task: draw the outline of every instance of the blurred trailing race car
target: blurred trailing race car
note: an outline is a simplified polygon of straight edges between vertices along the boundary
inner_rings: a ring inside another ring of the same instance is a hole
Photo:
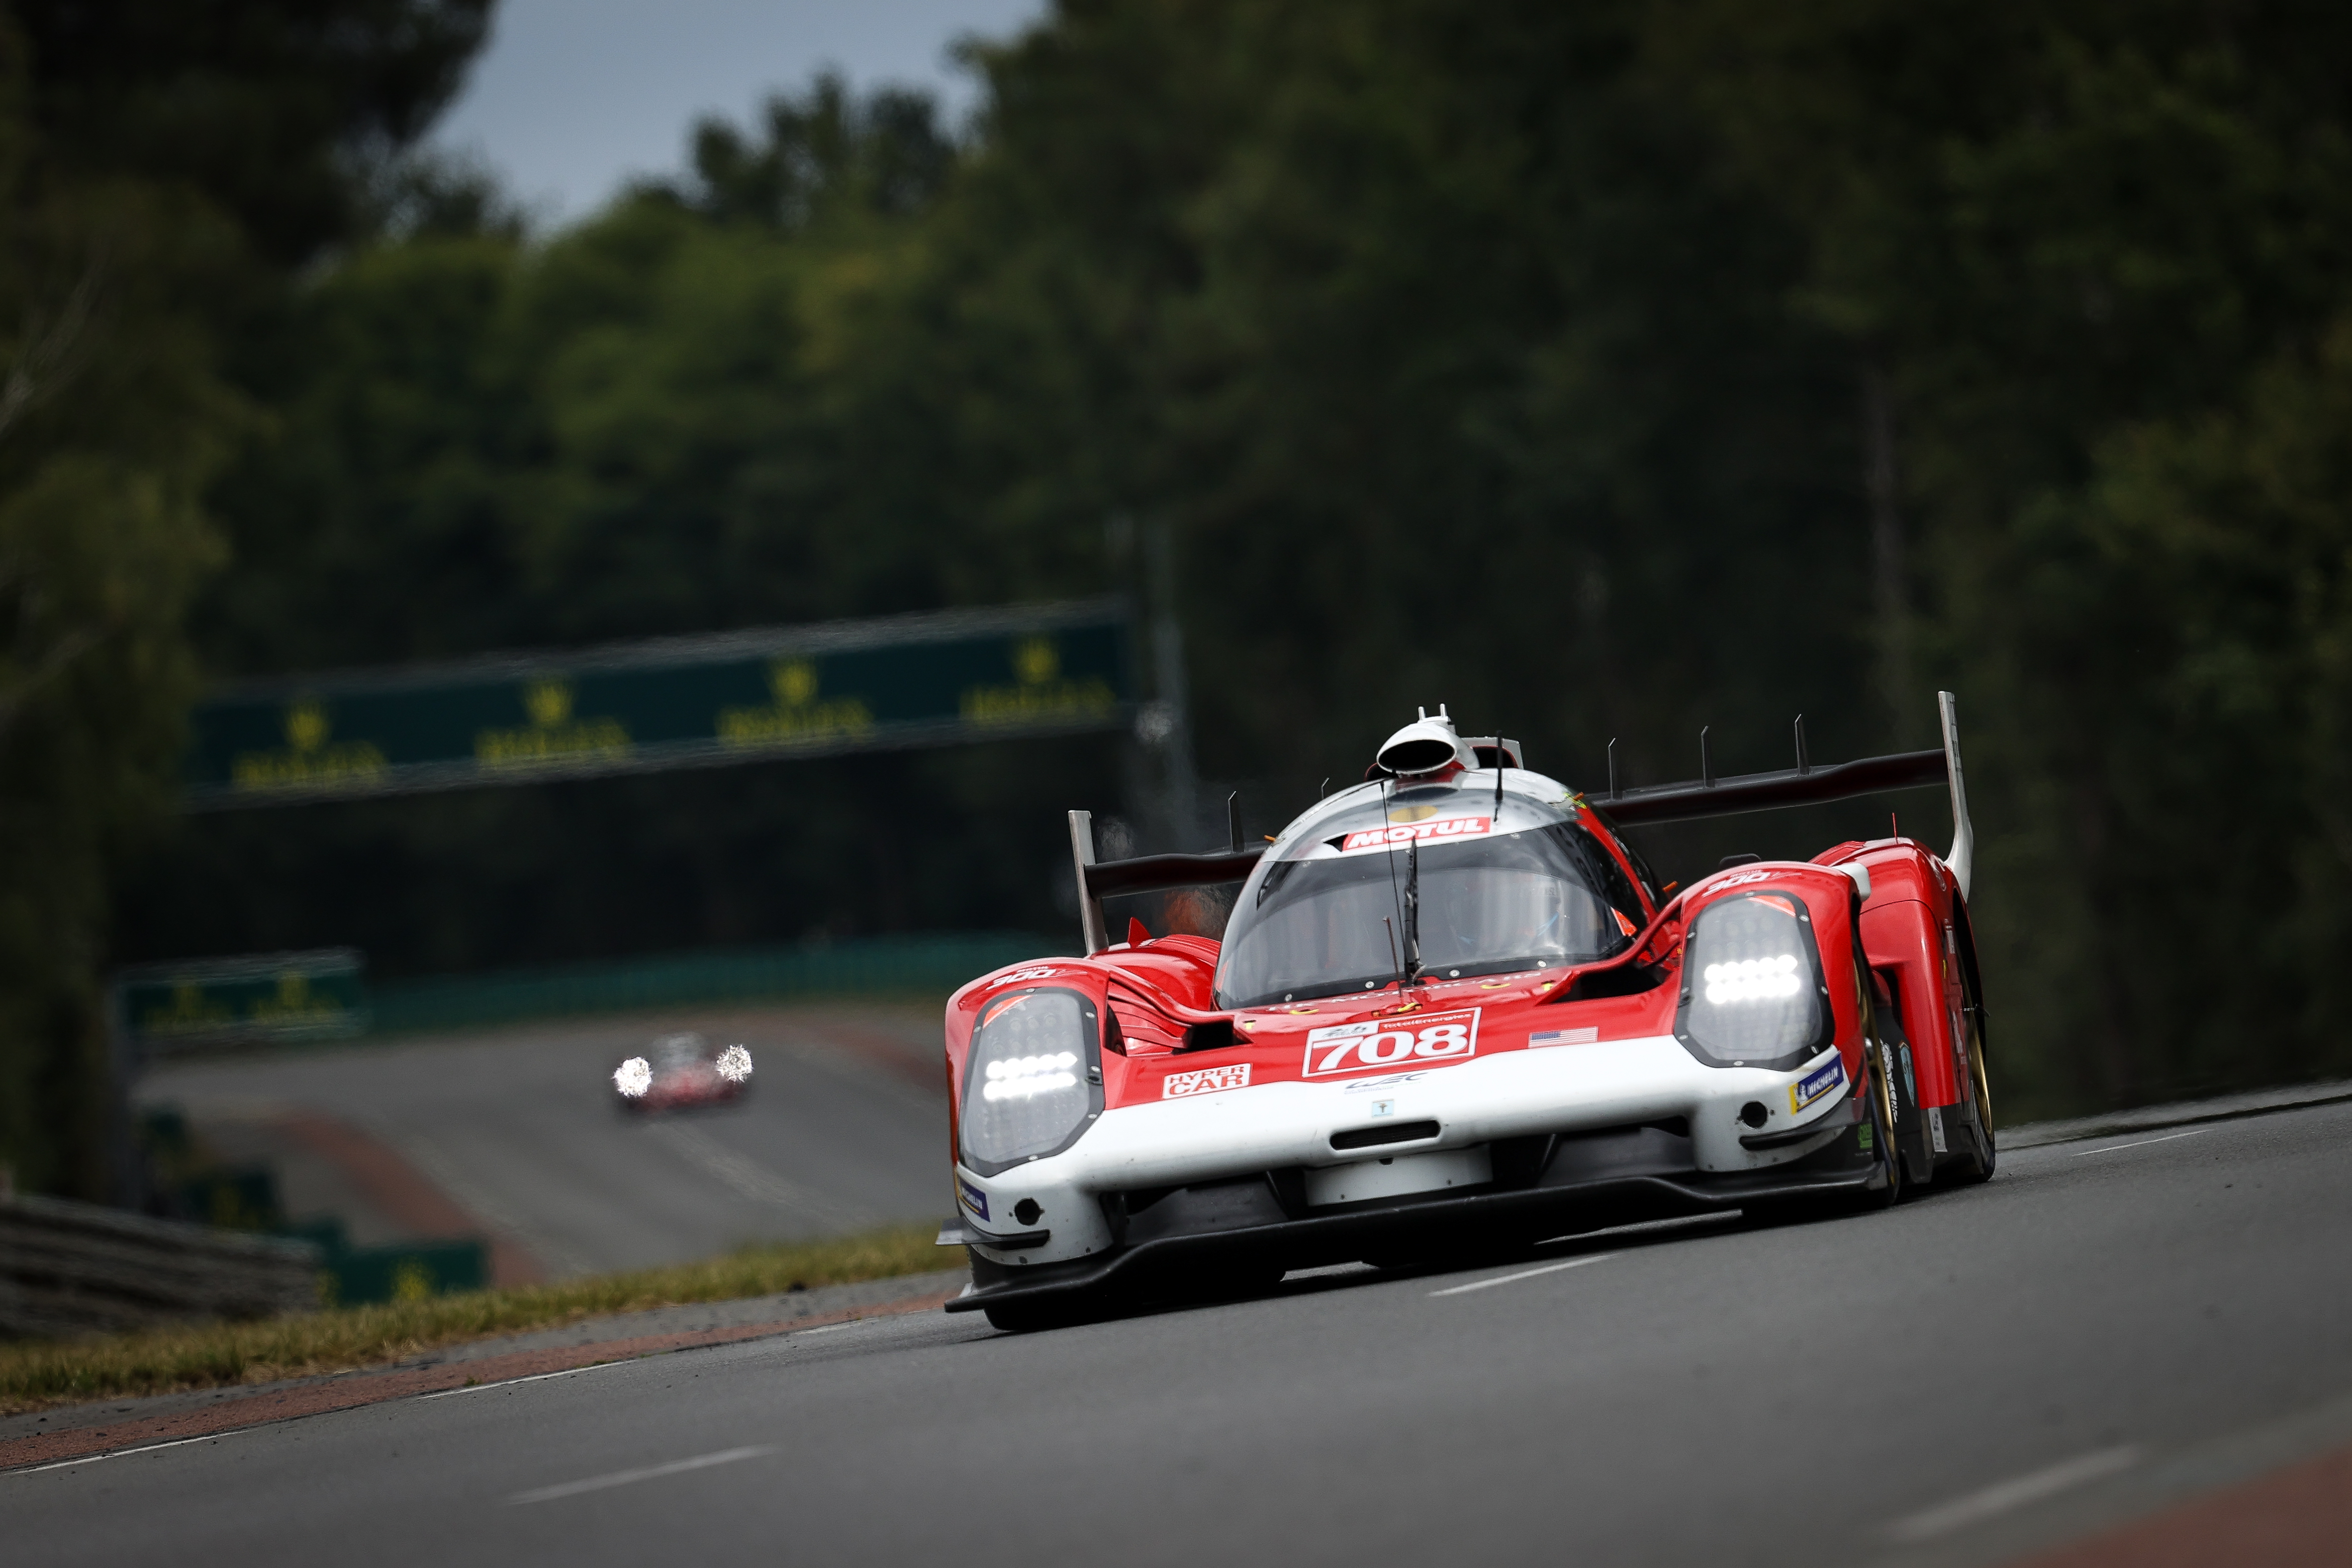
[[[1114,1288],[1246,1290],[1301,1266],[1439,1260],[1609,1224],[1734,1210],[1790,1218],[1889,1205],[1920,1183],[1984,1181],[1994,1170],[1981,992],[1967,905],[1972,849],[1952,696],[1941,695],[1941,749],[1814,766],[1798,720],[1792,768],[1718,779],[1702,749],[1702,779],[1643,789],[1619,788],[1591,798],[1527,768],[1514,741],[1460,737],[1443,707],[1391,736],[1362,784],[1322,800],[1262,848],[1243,849],[1236,819],[1227,852],[1095,862],[1089,814],[1070,813],[1087,956],[1015,965],[965,986],[948,1003],[945,1037],[958,1212],[939,1239],[969,1249],[974,1285],[950,1311],[982,1310],[1001,1328],[1041,1327],[1084,1314]],[[1933,784],[1948,789],[1956,838],[1943,857],[1908,838],[1839,843],[1806,862],[1736,858],[1686,888],[1662,887],[1617,830]],[[1106,895],[1241,882],[1223,940],[1129,928],[1126,943],[1108,943],[1099,901]]]
[[[683,1032],[658,1037],[643,1054],[625,1060],[612,1075],[620,1108],[632,1113],[673,1110],[722,1103],[737,1099],[746,1091],[753,1069],[749,1051],[740,1043],[717,1051],[699,1033]]]

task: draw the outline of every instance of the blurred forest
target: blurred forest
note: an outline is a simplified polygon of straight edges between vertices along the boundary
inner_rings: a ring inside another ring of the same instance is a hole
[[[967,50],[983,92],[971,124],[945,126],[925,98],[811,82],[750,124],[696,127],[688,167],[557,233],[534,232],[486,172],[414,150],[483,38],[487,0],[16,1],[0,35],[0,1153],[31,1186],[90,1186],[100,973],[122,959],[354,941],[384,975],[867,931],[991,926],[1055,930],[1061,810],[1132,795],[1134,758],[1080,740],[175,820],[171,797],[182,714],[205,680],[623,637],[1138,589],[1138,537],[1171,537],[1202,772],[1249,785],[1253,828],[1275,826],[1423,702],[1526,740],[1533,766],[1589,786],[1613,737],[1632,782],[1692,775],[1703,724],[1724,771],[1780,766],[1797,712],[1822,758],[1932,744],[1937,687],[1962,696],[1997,1084],[2009,1119],[2346,1070],[2352,781],[2352,12],[2306,0],[1062,0],[1028,32]],[[1662,841],[1670,877],[1727,848],[1803,854],[1900,811],[1937,842],[1948,818],[1927,795]]]

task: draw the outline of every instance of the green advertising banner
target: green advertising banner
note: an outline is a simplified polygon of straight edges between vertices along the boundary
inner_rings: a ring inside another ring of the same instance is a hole
[[[338,948],[151,966],[117,971],[112,987],[117,1028],[143,1055],[211,1044],[344,1038],[362,1032],[370,1022],[360,954],[354,949]]]
[[[222,693],[196,709],[186,798],[198,810],[325,797],[389,793],[1118,727],[1132,715],[1129,621],[1123,601],[947,612],[646,642],[569,653],[531,654],[250,685]]]

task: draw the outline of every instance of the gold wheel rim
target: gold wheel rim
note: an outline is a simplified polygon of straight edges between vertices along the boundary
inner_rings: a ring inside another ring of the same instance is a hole
[[[1881,1124],[1878,1137],[1884,1146],[1882,1158],[1889,1173],[1889,1186],[1899,1187],[1906,1176],[1897,1137],[1898,1125],[1893,1089],[1892,1048],[1882,1040],[1879,1046],[1876,1071]]]
[[[1986,1072],[1980,1041],[1970,1030],[1969,1062],[1979,1123],[1988,1148],[1993,1144],[1993,1131],[1989,1082]]]

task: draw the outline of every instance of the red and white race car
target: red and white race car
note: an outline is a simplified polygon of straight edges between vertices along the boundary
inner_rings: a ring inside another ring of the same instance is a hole
[[[1357,1260],[1396,1264],[1524,1243],[1616,1222],[1726,1211],[1794,1213],[1893,1204],[1912,1183],[1983,1181],[1994,1169],[1979,979],[1966,904],[1972,847],[1950,694],[1943,695],[1943,748],[1823,767],[1807,762],[1777,772],[1626,790],[1587,796],[1525,768],[1512,741],[1460,737],[1443,711],[1392,736],[1365,783],[1322,800],[1262,849],[1095,862],[1089,815],[1071,812],[1087,953],[1001,969],[958,990],[945,1014],[958,1212],[939,1240],[969,1249],[974,1285],[950,1311],[983,1310],[1000,1328],[1040,1327],[1089,1311],[1112,1289],[1243,1289],[1299,1268]],[[1616,829],[1934,784],[1948,787],[1957,836],[1944,857],[1906,838],[1840,843],[1809,861],[1732,863],[1682,890],[1661,889]],[[1106,895],[1242,881],[1223,940],[1177,935],[1108,943],[1099,900]]]
[[[698,1033],[684,1032],[661,1036],[651,1042],[645,1053],[625,1059],[614,1071],[612,1079],[618,1103],[625,1112],[639,1113],[684,1109],[729,1103],[745,1093],[753,1069],[749,1051],[740,1043],[717,1051]]]

